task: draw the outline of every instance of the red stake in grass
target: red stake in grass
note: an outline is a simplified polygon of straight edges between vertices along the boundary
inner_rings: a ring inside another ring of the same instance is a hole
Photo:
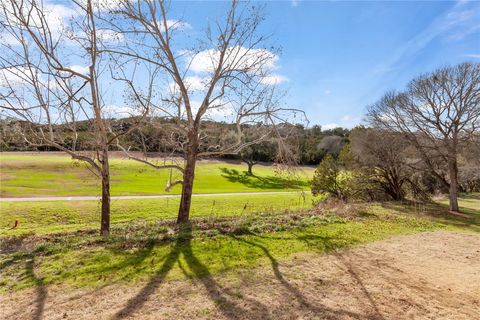
[[[16,221],[15,219],[15,223],[14,226],[10,229],[15,229],[18,225],[19,223],[18,218]]]

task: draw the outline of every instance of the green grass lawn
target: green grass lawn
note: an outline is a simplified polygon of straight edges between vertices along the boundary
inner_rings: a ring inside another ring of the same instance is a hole
[[[98,286],[114,283],[128,284],[150,279],[182,279],[199,278],[240,268],[249,268],[266,264],[277,265],[280,260],[293,259],[299,255],[325,252],[385,238],[391,235],[446,229],[480,233],[480,194],[466,195],[459,200],[463,216],[449,215],[446,201],[425,204],[395,203],[347,205],[345,212],[336,207],[319,211],[311,210],[313,197],[308,193],[299,192],[295,194],[282,194],[194,197],[191,211],[192,223],[179,228],[173,224],[178,208],[179,198],[112,200],[112,235],[107,239],[99,238],[100,204],[94,201],[0,202],[0,292],[31,287],[44,288],[54,284],[64,284],[68,286]],[[95,195],[98,188],[91,178],[88,169],[74,164],[65,156],[13,154],[1,154],[2,167],[1,184],[2,196]],[[299,190],[308,189],[308,179],[313,170],[305,171],[302,179],[292,182],[277,176],[270,166],[256,166],[254,178],[244,174],[245,166],[221,162],[204,162],[198,167],[195,193],[208,193]],[[154,170],[132,161],[112,159],[113,195],[152,194],[162,193],[169,173]],[[16,229],[10,229],[16,219],[21,223]]]
[[[17,290],[34,286],[45,288],[52,284],[63,284],[69,286],[98,286],[115,283],[127,284],[154,278],[164,280],[198,278],[241,268],[247,268],[267,264],[277,264],[279,260],[294,259],[298,255],[325,252],[381,239],[397,234],[407,234],[444,229],[479,233],[480,195],[476,194],[460,199],[460,205],[466,216],[460,217],[448,215],[448,207],[442,203],[433,203],[420,207],[410,204],[393,203],[360,205],[356,210],[346,210],[347,214],[327,211],[320,214],[313,212],[280,213],[275,210],[261,214],[248,214],[238,217],[231,217],[227,206],[214,215],[206,210],[197,214],[192,224],[179,228],[172,226],[163,219],[171,216],[159,214],[153,217],[145,216],[149,209],[141,213],[130,210],[138,204],[124,202],[113,225],[111,237],[106,240],[99,237],[96,230],[81,231],[83,213],[94,223],[95,215],[90,214],[88,210],[66,207],[60,211],[65,219],[72,219],[71,230],[78,231],[59,234],[24,234],[4,236],[2,247],[5,253],[0,255],[0,291]],[[26,209],[37,224],[33,229],[48,232],[59,231],[52,226],[64,226],[56,219],[48,220],[50,214],[37,202]],[[54,203],[60,206],[66,204]]]
[[[74,243],[75,247],[70,243],[45,244],[37,246],[35,252],[28,254],[19,253],[5,256],[0,262],[0,267],[4,275],[0,282],[0,291],[11,289],[15,290],[36,285],[41,282],[44,286],[59,283],[77,286],[91,285],[96,286],[114,282],[129,283],[152,277],[165,277],[169,279],[187,279],[193,277],[201,277],[240,268],[248,268],[286,258],[295,253],[315,252],[320,253],[370,241],[382,239],[391,234],[405,234],[438,229],[442,227],[434,224],[416,219],[401,221],[369,220],[348,222],[340,220],[290,230],[264,234],[197,236],[193,237],[188,229],[170,241],[158,243],[152,242],[140,247],[124,248],[121,244],[113,241],[100,246],[94,244],[93,240]]]
[[[0,210],[2,218],[0,222],[0,235],[35,233],[39,234],[97,228],[100,220],[100,203],[96,201],[44,201],[40,202],[0,202]],[[251,195],[199,197],[193,196],[191,214],[192,218],[208,217],[212,218],[252,216],[264,214],[282,213],[286,211],[294,211],[312,207],[312,196],[308,193],[299,192],[294,194],[273,194]],[[175,219],[178,211],[180,198],[158,198],[156,199],[130,199],[112,200],[111,224],[114,224],[140,220],[149,221],[163,219]],[[15,220],[19,220],[19,226],[14,230],[9,230],[9,226],[13,225]]]
[[[79,195],[98,195],[100,186],[100,182],[90,170],[81,162],[71,160],[68,156],[57,153],[52,154],[45,153],[0,153],[1,174],[0,179],[0,196],[5,197],[62,196]],[[264,165],[255,165],[253,177],[246,174],[246,165],[216,161],[200,161],[197,166],[194,193],[217,193],[296,190],[309,190],[309,185],[308,181],[313,174],[313,168],[307,167],[300,168],[298,178],[290,179],[277,175],[274,171],[272,166]],[[142,195],[165,194],[165,187],[170,177],[170,170],[157,170],[151,167],[135,161],[116,158],[111,159],[111,195]],[[172,189],[170,193],[179,194],[182,188],[178,185]],[[178,172],[172,171],[172,180],[176,180],[180,177]]]

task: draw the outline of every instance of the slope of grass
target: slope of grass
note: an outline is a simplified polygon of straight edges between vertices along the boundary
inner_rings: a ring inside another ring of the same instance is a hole
[[[65,155],[57,153],[0,153],[0,161],[2,172],[0,176],[0,193],[2,197],[60,196],[73,195],[97,195],[100,187],[99,181],[95,176],[83,163],[74,161]],[[252,192],[262,191],[308,190],[309,186],[308,179],[313,175],[313,169],[307,167],[301,168],[298,179],[289,179],[276,175],[272,166],[264,165],[258,165],[254,167],[254,176],[246,175],[246,165],[219,161],[200,161],[197,166],[194,193]],[[111,162],[112,195],[142,195],[165,194],[165,187],[172,173],[172,181],[180,178],[179,173],[174,170],[157,170],[151,167],[132,160],[113,158]],[[175,186],[170,193],[179,194],[181,190],[180,186]]]
[[[71,231],[90,228],[97,228],[100,217],[100,203],[96,201],[47,201],[43,202],[0,202],[0,210],[2,218],[0,222],[0,234],[23,234],[33,232],[39,234],[55,232]],[[193,197],[191,213],[191,218],[204,217],[216,218],[234,216],[238,217],[298,210],[310,208],[312,204],[310,193],[295,193],[293,194],[274,194],[202,197]],[[132,199],[112,200],[111,224],[133,221],[143,220],[147,221],[163,219],[175,219],[179,205],[179,198],[158,198],[156,199]],[[19,220],[19,226],[13,230],[8,229],[14,224],[15,220]]]
[[[450,229],[460,231],[479,232],[475,227],[475,216],[480,210],[480,196],[476,195],[465,202],[473,209],[464,217],[446,217],[444,204],[433,204],[432,208],[416,211],[415,206],[399,205],[394,206],[378,204],[366,205],[346,215],[330,212],[252,216],[243,219],[236,217],[224,218],[221,222],[196,221],[179,229],[171,225],[153,221],[140,223],[116,223],[108,240],[100,239],[95,232],[75,232],[58,235],[46,235],[42,237],[27,235],[5,238],[2,246],[8,253],[0,255],[0,269],[2,273],[0,280],[0,291],[17,290],[34,286],[46,286],[59,283],[75,286],[98,286],[114,283],[134,283],[140,280],[161,281],[173,279],[199,278],[239,268],[248,268],[265,264],[277,265],[279,260],[294,259],[298,254],[320,253],[382,239],[395,234],[410,234],[441,229]]]
[[[3,258],[0,262],[4,275],[0,283],[3,289],[18,289],[34,286],[40,278],[42,285],[60,283],[78,286],[91,285],[100,285],[113,282],[127,283],[152,277],[175,279],[204,276],[238,268],[248,268],[270,262],[277,259],[283,259],[295,253],[310,252],[319,253],[380,239],[393,234],[406,234],[437,229],[443,227],[427,220],[418,219],[386,220],[368,218],[357,221],[351,221],[340,219],[309,221],[306,226],[272,233],[217,234],[213,236],[203,235],[193,237],[191,229],[181,230],[168,241],[149,241],[138,247],[123,247],[124,240],[119,242],[114,241],[98,244],[99,239],[94,236],[82,236],[82,241],[77,237],[69,243],[58,243],[52,242],[38,245],[33,253],[17,253]],[[159,234],[168,233],[169,229],[157,229]]]

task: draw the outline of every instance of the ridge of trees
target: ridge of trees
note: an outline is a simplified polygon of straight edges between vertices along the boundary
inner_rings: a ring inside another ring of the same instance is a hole
[[[292,134],[285,142],[295,147],[295,155],[297,164],[306,165],[318,165],[327,154],[337,157],[344,144],[348,142],[350,131],[352,130],[340,127],[332,129],[322,130],[321,126],[315,125],[311,127],[306,127],[302,125],[294,125],[284,124]],[[142,126],[137,126],[138,120],[137,116],[121,118],[105,119],[115,132],[120,133],[128,132],[128,134],[122,134],[120,139],[122,146],[148,154],[162,154],[181,155],[176,153],[174,146],[169,143],[171,132],[165,124],[172,123],[170,119],[158,117],[154,118],[147,117]],[[52,146],[34,146],[25,141],[22,137],[21,132],[25,132],[26,127],[33,126],[43,126],[9,117],[0,120],[0,151],[62,151]],[[52,125],[52,129],[58,133],[59,143],[68,146],[75,142],[77,150],[89,151],[94,149],[94,145],[88,136],[95,124],[90,120],[81,120],[76,122],[76,130],[77,136],[74,142],[70,136],[68,124],[62,124]],[[258,144],[252,145],[237,155],[226,155],[222,157],[232,159],[237,159],[255,162],[275,162],[279,148],[275,141],[268,139]],[[233,130],[233,125],[225,122],[215,121],[204,121],[201,126],[224,127],[220,131]],[[245,124],[245,134],[249,136],[256,133],[249,130],[250,125]],[[261,124],[265,129],[269,131],[269,124]],[[112,151],[119,150],[114,144],[111,148]]]

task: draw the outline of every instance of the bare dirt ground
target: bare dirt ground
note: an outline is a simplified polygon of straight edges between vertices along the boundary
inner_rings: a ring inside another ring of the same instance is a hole
[[[278,261],[266,251],[270,264],[262,267],[185,281],[164,281],[155,278],[146,283],[129,286],[113,284],[95,289],[90,288],[74,289],[65,286],[41,287],[0,296],[0,318],[7,319],[239,319],[477,319],[480,312],[480,235],[441,231],[413,235],[401,236],[328,255],[298,254],[287,261]]]

